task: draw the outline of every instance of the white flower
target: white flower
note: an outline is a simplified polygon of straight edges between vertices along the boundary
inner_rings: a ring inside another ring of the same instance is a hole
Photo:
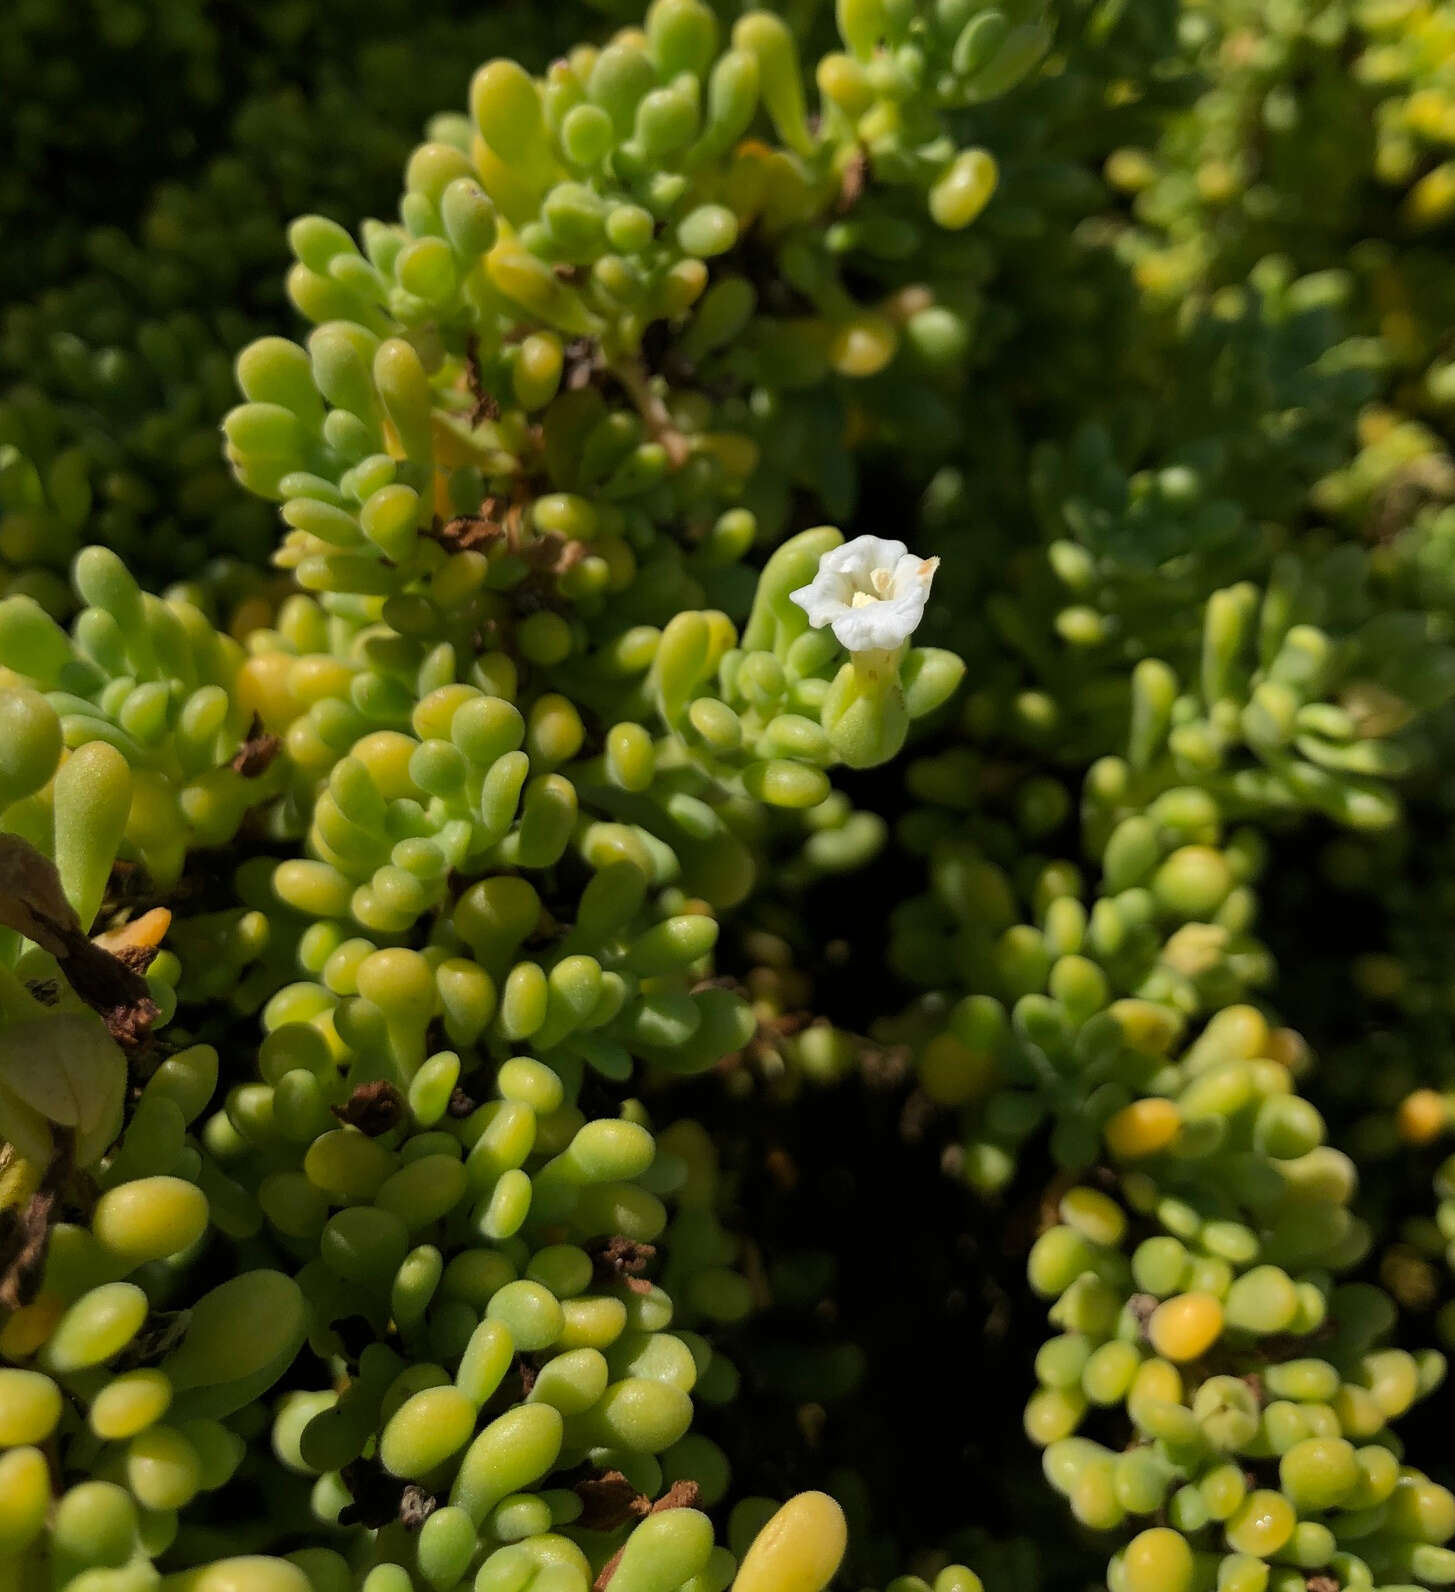
[[[900,646],[920,624],[939,558],[923,559],[909,552],[901,541],[862,535],[824,554],[812,583],[789,594],[791,600],[803,609],[816,630],[830,624],[838,641],[851,652],[894,649]]]

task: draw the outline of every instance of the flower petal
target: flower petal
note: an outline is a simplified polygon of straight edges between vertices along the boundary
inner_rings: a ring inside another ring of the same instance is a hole
[[[849,602],[831,587],[830,583],[817,578],[812,583],[789,594],[789,599],[805,611],[812,627],[818,630],[830,624],[842,613],[848,611]]]
[[[899,646],[907,633],[903,620],[885,603],[874,603],[847,610],[833,622],[833,631],[840,643],[852,652],[875,650],[890,650]]]
[[[875,569],[892,569],[908,553],[905,544],[897,540],[885,539],[870,535],[862,535],[831,550],[820,560],[820,571],[845,574],[852,578],[857,588],[870,591],[869,577]]]
[[[900,646],[920,623],[938,561],[911,554],[902,541],[865,535],[834,548],[822,557],[812,583],[791,593],[789,599],[803,609],[815,629],[831,625],[838,641],[851,651],[891,650]]]

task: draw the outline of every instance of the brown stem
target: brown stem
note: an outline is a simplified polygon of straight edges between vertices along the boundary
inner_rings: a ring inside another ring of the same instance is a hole
[[[614,364],[610,369],[631,399],[653,439],[661,444],[674,468],[680,468],[688,456],[689,448],[686,438],[675,426],[664,402],[652,389],[640,364],[635,359]]]

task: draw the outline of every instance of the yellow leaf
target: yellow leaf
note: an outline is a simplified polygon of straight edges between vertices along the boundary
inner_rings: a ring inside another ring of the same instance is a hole
[[[159,946],[171,925],[171,912],[166,908],[158,907],[150,910],[120,928],[93,936],[92,943],[119,957],[124,951],[146,951]]]

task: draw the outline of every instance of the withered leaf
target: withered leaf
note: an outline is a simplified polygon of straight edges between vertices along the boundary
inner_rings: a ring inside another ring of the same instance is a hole
[[[582,1511],[574,1524],[585,1530],[610,1532],[631,1520],[643,1518],[650,1510],[650,1500],[635,1487],[620,1470],[611,1469],[579,1481],[573,1489],[582,1502]]]
[[[478,359],[478,339],[472,332],[466,342],[465,370],[467,385],[473,401],[469,417],[471,426],[477,428],[482,422],[498,420],[501,413],[499,402],[484,387]]]
[[[615,1235],[593,1241],[588,1247],[593,1259],[595,1274],[598,1281],[606,1284],[620,1282],[633,1292],[645,1294],[651,1292],[652,1284],[643,1276],[656,1253],[655,1245],[630,1240],[623,1235]]]
[[[24,1208],[8,1207],[0,1211],[0,1308],[14,1310],[31,1303],[39,1289],[57,1200],[56,1190],[43,1188],[33,1195]]]
[[[60,958],[68,950],[68,936],[81,934],[81,925],[64,894],[55,864],[18,835],[0,833],[0,921]]]
[[[100,1015],[114,1038],[127,1049],[143,1045],[159,1012],[139,971],[99,944],[88,939],[63,892],[56,866],[20,836],[0,833],[0,923],[13,928],[55,956],[74,992]]]
[[[151,1028],[160,1014],[142,974],[133,966],[81,936],[67,954],[58,958],[61,968],[77,995],[98,1013],[113,1038],[125,1051],[142,1049],[149,1040]]]
[[[229,767],[244,778],[252,779],[260,777],[273,762],[281,748],[281,740],[275,735],[265,732],[260,715],[254,712],[246,736],[239,750],[231,760]]]
[[[451,553],[481,550],[492,546],[506,534],[502,526],[483,515],[458,515],[443,523],[438,522],[425,533]]]
[[[399,1522],[406,1530],[417,1531],[438,1506],[438,1498],[415,1483],[405,1487],[401,1495],[398,1513]]]
[[[864,194],[871,172],[868,151],[861,145],[851,155],[841,175],[840,189],[836,204],[836,212],[842,215],[852,210]]]
[[[8,1207],[0,1211],[0,1309],[15,1310],[33,1302],[42,1281],[51,1228],[60,1216],[63,1192],[73,1168],[70,1136],[63,1131],[56,1134],[57,1147],[40,1184],[24,1207]]]
[[[653,1514],[676,1508],[695,1508],[700,1501],[701,1493],[699,1485],[693,1480],[682,1480],[673,1483],[664,1495],[652,1504],[646,1513]],[[603,1566],[593,1584],[593,1592],[604,1592],[617,1568],[625,1549],[624,1544]]]
[[[378,1529],[399,1519],[406,1482],[386,1473],[378,1461],[361,1456],[345,1465],[340,1472],[341,1479],[352,1496],[352,1502],[341,1510],[338,1517],[340,1525],[360,1524],[371,1529]]]
[[[402,1119],[406,1105],[398,1089],[387,1080],[379,1079],[357,1085],[344,1104],[331,1107],[332,1114],[346,1125],[356,1127],[367,1136],[376,1137],[389,1131]]]

